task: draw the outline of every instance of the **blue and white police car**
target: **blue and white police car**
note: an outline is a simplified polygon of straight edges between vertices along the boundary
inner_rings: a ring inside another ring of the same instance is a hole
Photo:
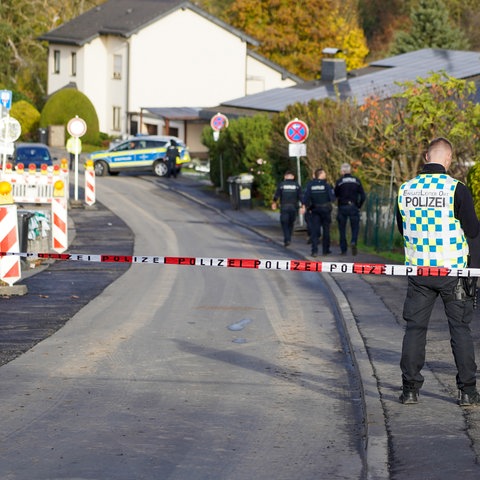
[[[141,136],[133,137],[118,144],[105,151],[100,151],[92,152],[87,158],[93,161],[95,173],[98,176],[114,175],[126,171],[151,171],[158,176],[165,176],[168,170],[166,158],[166,152],[171,140],[176,140],[180,155],[177,165],[177,171],[180,171],[182,164],[191,162],[190,154],[187,147],[183,141],[176,137],[172,136]]]

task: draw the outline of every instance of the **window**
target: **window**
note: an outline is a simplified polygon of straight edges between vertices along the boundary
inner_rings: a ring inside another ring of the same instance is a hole
[[[175,127],[170,126],[168,130],[168,135],[170,136],[174,136],[178,137],[179,135],[179,129]]]
[[[114,105],[113,110],[113,130],[118,131],[122,130],[121,129],[121,107],[115,107]]]
[[[58,50],[54,50],[54,60],[53,73],[58,74],[60,73],[60,51]]]
[[[77,70],[77,57],[76,52],[72,52],[71,55],[71,76],[76,76]]]
[[[114,59],[113,72],[113,78],[116,79],[121,79],[122,65],[122,56],[120,55],[114,55],[113,61]]]

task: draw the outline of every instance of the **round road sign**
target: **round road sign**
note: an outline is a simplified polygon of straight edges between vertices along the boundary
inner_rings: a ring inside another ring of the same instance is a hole
[[[285,128],[285,136],[287,140],[291,143],[303,143],[307,139],[309,132],[308,127],[306,123],[296,118],[292,121],[288,122]]]
[[[21,133],[21,126],[19,122],[15,118],[7,116],[0,120],[0,142],[13,142],[18,139]]]
[[[228,127],[228,118],[224,115],[220,113],[219,113],[212,117],[212,118],[210,123],[213,130],[215,131],[219,131],[223,129]]]
[[[77,116],[74,118],[70,119],[67,125],[67,130],[69,134],[73,137],[81,137],[85,134],[87,130],[87,126],[85,121]]]

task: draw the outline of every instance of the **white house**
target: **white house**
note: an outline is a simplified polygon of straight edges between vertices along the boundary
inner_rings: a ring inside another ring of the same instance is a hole
[[[224,101],[276,88],[289,87],[301,82],[299,78],[250,50],[249,46],[259,45],[256,40],[216,18],[188,1],[168,0],[109,0],[40,37],[48,43],[48,94],[73,84],[90,99],[96,108],[101,131],[118,136],[137,133],[172,134],[183,138],[194,152],[205,150],[199,141],[201,129],[210,121],[200,115],[201,109],[214,107]]]

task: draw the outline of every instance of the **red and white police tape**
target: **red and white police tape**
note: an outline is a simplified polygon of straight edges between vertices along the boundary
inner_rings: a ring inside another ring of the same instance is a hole
[[[264,259],[229,258],[152,256],[128,255],[93,254],[58,253],[40,253],[28,252],[24,253],[12,252],[0,252],[0,257],[13,255],[33,259],[46,259],[102,263],[122,263],[212,267],[235,268],[280,271],[292,271],[351,274],[367,274],[397,276],[423,276],[480,277],[480,268],[471,268],[453,269],[442,267],[426,267],[391,264],[328,262],[320,262],[304,260]]]

